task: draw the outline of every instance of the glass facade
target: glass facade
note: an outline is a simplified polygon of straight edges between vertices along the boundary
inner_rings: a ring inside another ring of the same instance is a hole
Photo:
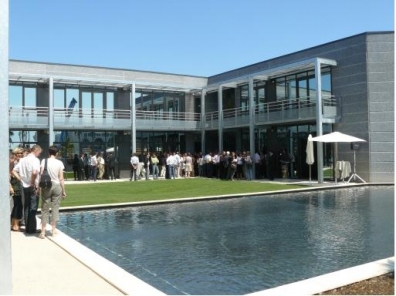
[[[62,156],[69,164],[74,154],[102,152],[115,147],[124,146],[124,151],[132,152],[131,143],[130,90],[125,88],[55,83],[53,91],[53,113],[56,118],[62,119],[66,128],[60,128],[58,122],[54,122],[54,144],[62,148]],[[163,152],[173,151],[188,152],[201,152],[201,132],[199,128],[183,131],[183,121],[174,129],[163,130],[158,120],[165,120],[177,121],[184,117],[187,108],[186,93],[178,91],[169,91],[154,89],[135,88],[136,120],[149,120],[151,131],[136,129],[136,153],[143,153],[148,151]],[[269,149],[276,151],[282,148],[290,152],[295,160],[290,177],[300,177],[304,176],[303,148],[309,133],[315,135],[316,122],[304,124],[282,122],[270,123],[255,124],[255,149],[264,153]],[[255,103],[255,111],[263,114],[274,109],[269,109],[269,104],[302,99],[316,100],[316,85],[314,69],[273,78],[267,81],[255,80],[253,84],[253,99]],[[28,110],[34,110],[48,107],[49,89],[47,84],[11,82],[9,86],[9,108],[20,108],[22,113]],[[223,150],[238,151],[250,151],[249,120],[241,125],[223,129]],[[223,90],[223,111],[237,109],[249,111],[249,85],[245,83],[234,88],[226,86]],[[30,146],[38,142],[39,135],[48,134],[48,125],[42,128],[10,129],[10,149],[19,146]],[[217,150],[219,146],[218,139],[218,127],[206,130],[205,152]],[[331,96],[331,67],[322,68],[322,96]],[[205,113],[218,112],[218,92],[214,91],[205,96]],[[192,109],[196,112],[200,112],[201,97],[194,97],[188,110]],[[331,165],[331,147],[326,147],[325,152],[325,165]],[[128,124],[121,127],[114,121],[106,121],[106,119],[124,118]],[[230,111],[231,116],[249,116],[248,112]],[[68,129],[68,124],[73,127]],[[328,130],[332,130],[330,124]]]

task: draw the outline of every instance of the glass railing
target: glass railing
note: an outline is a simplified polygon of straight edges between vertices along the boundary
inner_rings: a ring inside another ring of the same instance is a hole
[[[122,109],[105,110],[56,108],[53,112],[54,126],[56,130],[70,129],[117,130],[129,130],[131,126],[131,111]],[[253,121],[255,125],[288,121],[309,120],[316,120],[316,100],[308,98],[301,98],[290,100],[280,100],[255,106]],[[201,130],[201,117],[200,113],[184,112],[169,112],[136,110],[136,130]],[[9,127],[15,129],[33,128],[38,129],[47,129],[49,125],[49,113],[47,107],[13,107],[9,107]],[[222,115],[223,128],[227,128],[248,126],[250,117],[248,107],[242,107],[223,110]],[[337,122],[340,118],[340,98],[331,96],[323,98],[323,117],[326,122]],[[219,125],[220,111],[205,113],[205,129],[217,129]]]
[[[21,129],[31,128],[40,129],[44,129],[48,128],[48,107],[33,107],[27,106],[23,107],[13,106],[9,108],[9,127],[17,127]]]

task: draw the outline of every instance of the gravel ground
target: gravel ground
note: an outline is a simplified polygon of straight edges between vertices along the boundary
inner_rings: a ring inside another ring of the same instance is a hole
[[[335,289],[318,294],[321,295],[394,295],[394,274],[393,272],[381,276],[359,282],[346,286]]]

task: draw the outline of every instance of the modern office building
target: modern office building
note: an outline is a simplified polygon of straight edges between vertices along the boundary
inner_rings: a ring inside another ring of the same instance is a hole
[[[128,172],[131,152],[141,153],[148,151],[214,152],[223,150],[260,152],[286,150],[293,158],[290,168],[292,178],[307,178],[309,169],[305,161],[305,151],[308,135],[314,136],[334,131],[338,131],[368,140],[356,148],[356,168],[359,175],[368,182],[394,182],[394,32],[371,32],[348,37],[209,77],[204,77],[133,70],[12,60],[9,64],[9,112],[10,148],[37,143],[45,147],[53,143],[62,147],[64,159],[70,159],[76,153],[114,150],[118,158],[120,174]],[[332,144],[319,144],[313,168],[320,167],[319,173],[314,169],[314,177],[322,177],[321,167],[332,165],[334,148]],[[338,159],[353,161],[352,145],[339,143],[338,148]]]

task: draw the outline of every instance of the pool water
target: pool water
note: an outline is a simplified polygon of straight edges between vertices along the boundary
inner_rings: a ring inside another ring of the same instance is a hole
[[[62,213],[59,228],[67,234],[127,271],[167,294],[247,294],[381,259],[394,256],[394,186],[368,186],[343,189],[249,197],[206,201],[130,207],[126,208]]]

